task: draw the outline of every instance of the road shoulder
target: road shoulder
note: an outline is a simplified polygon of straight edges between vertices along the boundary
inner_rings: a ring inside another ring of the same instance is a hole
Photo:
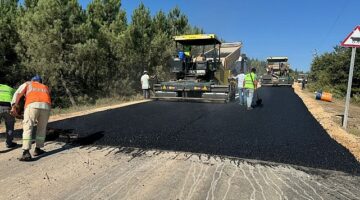
[[[356,137],[356,136],[348,133],[340,126],[335,122],[332,119],[333,116],[329,113],[325,111],[321,105],[315,99],[310,97],[303,91],[301,89],[296,83],[293,87],[295,92],[302,100],[310,112],[318,122],[319,122],[329,135],[333,139],[346,148],[354,155],[360,163],[360,137]]]

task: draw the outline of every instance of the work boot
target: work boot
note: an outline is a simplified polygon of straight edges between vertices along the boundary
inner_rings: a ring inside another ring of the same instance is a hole
[[[11,144],[6,143],[6,147],[9,148],[13,148],[17,147],[17,143],[13,142],[9,143]]]
[[[46,153],[45,151],[41,149],[36,147],[33,154],[34,156],[38,156],[43,154]]]
[[[32,159],[31,155],[29,151],[30,150],[25,150],[24,149],[23,154],[21,158],[19,158],[19,161],[31,161]]]

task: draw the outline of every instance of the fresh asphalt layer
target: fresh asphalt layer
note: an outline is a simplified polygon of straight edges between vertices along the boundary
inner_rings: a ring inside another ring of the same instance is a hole
[[[133,147],[147,150],[148,149],[197,153],[254,160],[320,169],[331,170],[354,174],[360,173],[360,165],[349,151],[330,138],[326,132],[308,111],[301,99],[294,93],[292,88],[282,87],[266,87],[258,90],[260,96],[263,100],[263,105],[248,111],[236,102],[227,104],[213,103],[179,102],[155,101],[91,114],[50,123],[48,127],[60,129],[72,129],[82,137],[94,141],[93,145],[120,147]]]

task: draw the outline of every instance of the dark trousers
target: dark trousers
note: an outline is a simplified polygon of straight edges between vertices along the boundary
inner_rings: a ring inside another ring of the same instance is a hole
[[[10,116],[10,107],[0,106],[0,122],[3,118],[4,119],[6,128],[6,144],[10,144],[9,145],[12,143],[13,139],[15,119],[11,114]]]
[[[148,89],[143,89],[143,93],[144,99],[149,99],[150,97],[150,90]]]

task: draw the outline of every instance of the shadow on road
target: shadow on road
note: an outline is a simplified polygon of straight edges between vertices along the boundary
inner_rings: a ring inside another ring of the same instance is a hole
[[[292,88],[263,88],[258,91],[262,99],[262,106],[249,111],[235,103],[219,104],[158,101],[135,105],[117,109],[95,113],[51,123],[49,126],[53,128],[70,129],[81,135],[91,132],[105,131],[99,139],[95,141],[94,145],[101,145],[119,147],[133,147],[143,149],[152,149],[200,153],[212,155],[218,155],[288,164],[321,169],[332,170],[355,174],[360,172],[360,165],[349,151],[329,137],[327,133],[308,111],[299,97],[293,92]]]
[[[75,147],[82,146],[90,145],[95,143],[96,141],[101,139],[104,135],[103,131],[97,131],[99,132],[85,134],[87,135],[86,136],[77,138],[72,141],[66,141],[66,143],[62,143],[63,145],[59,148],[52,150],[48,151],[45,153],[39,156],[33,157],[30,162],[38,161],[39,160],[45,157],[46,157],[62,152],[62,151],[71,149]],[[66,133],[69,133],[69,130],[63,130],[57,129],[57,132],[50,135],[51,140],[47,139],[47,141],[52,141],[58,139],[59,139],[59,135],[60,131],[62,131]]]

